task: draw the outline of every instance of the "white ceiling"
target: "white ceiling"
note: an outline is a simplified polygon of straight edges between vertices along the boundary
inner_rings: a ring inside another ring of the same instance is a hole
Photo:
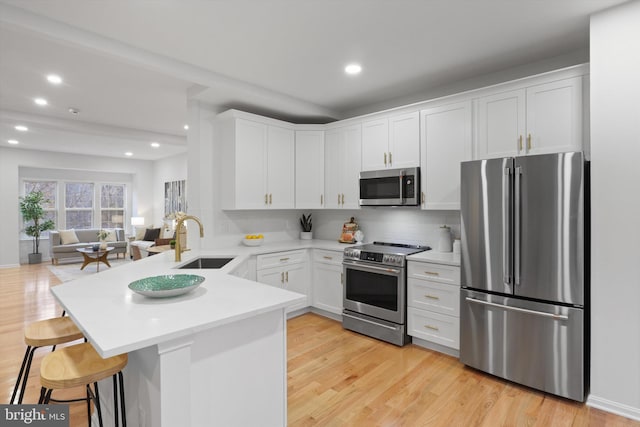
[[[32,124],[50,121],[41,130],[47,145],[30,132],[18,136],[24,149],[33,135],[33,148],[71,150],[90,147],[94,154],[122,156],[116,143],[110,155],[97,135],[122,139],[124,146],[137,148],[140,158],[158,158],[184,149],[187,98],[210,103],[214,109],[238,108],[298,122],[324,122],[398,105],[457,82],[562,56],[574,61],[587,60],[589,15],[625,1],[621,0],[323,0],[217,0],[95,1],[79,0],[0,0],[0,136],[4,142],[11,137],[16,117],[33,118]],[[344,66],[353,60],[363,65],[362,75],[350,78],[343,73]],[[54,71],[65,77],[65,85],[53,88],[44,80],[44,74]],[[48,96],[52,105],[43,109],[32,104],[33,96]],[[81,146],[65,139],[63,129],[68,123],[72,132],[82,134],[77,139]],[[149,138],[160,141],[166,150],[149,150]],[[67,112],[68,107],[80,108],[81,114],[74,117]],[[56,127],[59,134],[45,130]]]

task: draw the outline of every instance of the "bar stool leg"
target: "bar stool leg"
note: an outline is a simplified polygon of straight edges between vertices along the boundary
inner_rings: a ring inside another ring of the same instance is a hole
[[[87,399],[86,397],[87,405],[87,414],[88,426],[91,426],[91,392],[89,386],[90,385],[86,385],[86,393]]]
[[[10,403],[13,404],[21,379],[22,381],[20,391],[18,399],[17,404],[22,404],[23,399],[29,374],[35,350],[40,347],[34,347],[28,346],[25,352],[25,357],[23,361],[19,375],[11,398]]]
[[[14,400],[17,394],[20,384],[25,368],[30,350],[30,346],[29,345],[26,349],[21,366],[11,398],[9,402],[10,404],[14,404]]]
[[[113,392],[114,412],[115,427],[119,427],[118,417],[119,419],[118,408],[118,391],[116,375],[112,375],[113,385]]]
[[[124,389],[124,384],[122,371],[121,370],[118,374],[120,390],[121,410],[121,415],[122,423],[123,427],[127,427],[126,420],[125,398]]]
[[[99,426],[103,427],[103,423],[101,409],[98,384],[97,382],[94,382],[95,396],[94,404],[96,408],[98,414]]]

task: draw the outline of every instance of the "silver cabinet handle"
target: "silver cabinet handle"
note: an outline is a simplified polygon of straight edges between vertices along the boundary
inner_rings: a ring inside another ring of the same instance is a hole
[[[502,309],[509,311],[513,311],[523,313],[545,317],[551,318],[555,320],[568,320],[568,316],[536,311],[517,307],[507,306],[486,301],[484,301],[468,297],[465,297],[466,301],[473,303],[489,306]]]

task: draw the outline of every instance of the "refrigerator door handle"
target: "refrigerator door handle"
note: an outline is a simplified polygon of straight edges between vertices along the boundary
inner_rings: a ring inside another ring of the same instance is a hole
[[[521,184],[522,166],[516,166],[514,173],[514,217],[513,226],[514,244],[513,248],[514,256],[513,255],[514,281],[515,285],[520,285],[520,273],[521,267],[520,263],[521,251]]]
[[[502,179],[502,197],[503,219],[502,223],[503,233],[503,245],[502,249],[503,255],[503,280],[505,284],[513,284],[513,269],[511,251],[512,246],[511,245],[511,196],[511,176],[513,172],[512,167],[505,167]]]
[[[522,308],[509,306],[476,299],[470,297],[466,297],[465,300],[472,303],[499,308],[508,311],[512,311],[545,317],[551,318],[555,320],[568,320],[568,316],[531,310]]]

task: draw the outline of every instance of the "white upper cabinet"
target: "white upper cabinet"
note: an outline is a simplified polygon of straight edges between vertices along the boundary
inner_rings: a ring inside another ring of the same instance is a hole
[[[267,207],[272,208],[281,209],[294,208],[295,196],[295,184],[294,131],[290,129],[281,128],[273,126],[268,126],[267,157],[267,171],[266,175],[267,185],[268,203]]]
[[[414,167],[419,166],[420,150],[420,126],[419,111],[414,112],[389,118],[389,152],[390,150],[389,165],[392,168],[397,168]]]
[[[222,189],[222,209],[261,209],[270,208],[285,209],[294,208],[294,130],[283,128],[227,115],[220,123],[221,153],[224,159],[222,163],[222,172],[225,179]]]
[[[299,209],[318,209],[324,207],[324,176],[325,172],[324,161],[325,150],[324,131],[309,130],[295,131],[295,206]]]
[[[362,123],[362,170],[376,170],[388,168],[398,168],[418,166],[420,153],[419,120],[419,112],[414,112]]]
[[[424,209],[460,210],[460,162],[472,159],[472,127],[471,100],[457,103],[421,110],[423,148],[421,164],[421,205]]]
[[[360,124],[341,128],[328,130],[325,134],[325,194],[324,207],[333,209],[342,208],[359,209],[359,176],[361,169],[361,139],[362,129]]]
[[[527,107],[526,113],[527,123],[526,154],[540,154],[557,152],[578,151],[582,150],[582,131],[583,127],[582,118],[583,111],[582,106],[582,77],[577,77],[529,87],[526,91]]]
[[[477,159],[571,151],[580,151],[582,147],[582,77],[573,77],[514,90],[484,96],[478,99],[478,117],[476,141]]]

